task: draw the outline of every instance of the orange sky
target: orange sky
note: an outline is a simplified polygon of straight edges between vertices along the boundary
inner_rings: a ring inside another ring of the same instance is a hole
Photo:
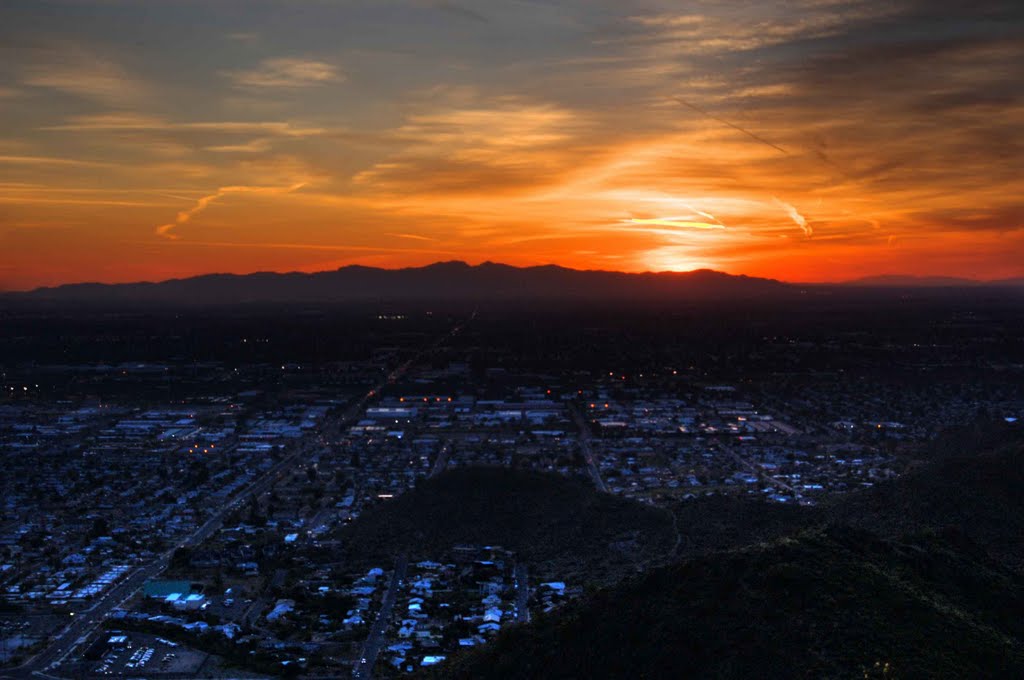
[[[68,282],[155,280],[217,271],[322,270],[352,263],[396,267],[454,259],[641,271],[708,268],[799,281],[836,281],[883,273],[999,278],[1024,275],[1024,32],[1019,3],[874,2],[829,0],[777,3],[697,2],[681,13],[677,3],[499,1],[483,4],[421,1],[157,3],[12,0],[0,10],[0,288],[21,289]]]

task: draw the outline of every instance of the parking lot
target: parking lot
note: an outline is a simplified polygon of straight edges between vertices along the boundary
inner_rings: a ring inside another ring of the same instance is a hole
[[[112,633],[109,637],[109,649],[96,664],[93,669],[93,673],[98,676],[150,676],[160,674],[188,674],[195,673],[206,659],[207,655],[159,637],[137,633]]]

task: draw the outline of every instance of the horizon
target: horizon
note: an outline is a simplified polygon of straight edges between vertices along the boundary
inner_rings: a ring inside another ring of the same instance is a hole
[[[911,286],[918,285],[927,286],[931,280],[947,280],[959,283],[985,285],[1011,281],[1015,282],[1018,277],[984,279],[946,276],[923,276],[903,274],[892,272],[838,281],[801,281],[736,274],[710,268],[702,268],[689,270],[629,271],[605,269],[568,267],[553,263],[545,263],[520,266],[498,261],[486,260],[475,263],[456,259],[452,260],[440,260],[422,265],[389,267],[385,266],[365,265],[356,263],[341,265],[335,268],[311,271],[293,270],[257,270],[244,272],[214,271],[186,276],[149,280],[119,281],[115,282],[91,280],[72,281],[47,286],[19,289],[0,289],[0,296],[9,293],[24,293],[78,286],[160,285],[166,283],[208,277],[244,277],[265,274],[288,275],[313,275],[330,273],[352,268],[360,268],[391,272],[426,269],[443,265],[462,265],[470,269],[477,269],[487,265],[521,270],[553,268],[579,273],[642,275],[682,275],[704,273],[718,274],[733,278],[749,278],[754,280],[769,281],[794,286],[845,286],[868,282],[881,284],[888,278]]]
[[[0,290],[24,290],[79,281],[126,282],[190,277],[214,272],[321,271],[351,264],[399,269],[449,259],[631,272],[708,270],[789,281],[834,283],[881,275],[999,279],[1024,276],[1024,183],[1017,146],[1024,123],[1024,17],[1018,3],[984,0],[966,9],[918,2],[763,3],[751,8],[711,2],[684,10],[659,2],[496,2],[477,8],[445,0],[394,0],[371,4],[262,1],[240,17],[232,3],[146,3],[55,0],[13,0],[0,7],[0,38],[8,47],[0,73]]]

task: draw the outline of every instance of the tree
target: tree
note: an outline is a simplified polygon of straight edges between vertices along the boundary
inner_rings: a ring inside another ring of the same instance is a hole
[[[176,549],[172,555],[170,565],[172,568],[183,569],[189,566],[193,555],[192,549],[183,546]]]
[[[98,517],[94,519],[89,535],[90,538],[96,538],[100,536],[104,536],[109,534],[109,526],[105,517]]]

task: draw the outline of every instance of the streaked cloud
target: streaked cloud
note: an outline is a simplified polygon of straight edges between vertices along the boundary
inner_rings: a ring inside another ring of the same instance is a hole
[[[132,75],[117,62],[74,45],[57,45],[31,50],[31,60],[25,65],[20,78],[22,84],[29,87],[49,89],[93,100],[107,104],[122,105],[138,102],[150,92],[146,83]]]
[[[69,158],[52,157],[30,156],[6,155],[0,155],[0,163],[19,165],[67,166],[97,168],[109,167],[110,163],[103,162]]]
[[[225,37],[229,40],[250,44],[260,42],[261,36],[258,32],[252,31],[232,31],[225,34]]]
[[[253,194],[276,195],[291,193],[305,186],[304,181],[284,187],[232,186],[221,187],[214,193],[199,198],[191,208],[179,212],[174,221],[156,227],[155,232],[159,236],[176,241],[180,237],[174,230],[178,227],[188,222],[205,210],[214,202],[228,195],[235,194]]]
[[[42,130],[61,131],[169,131],[178,130],[216,132],[230,134],[242,134],[255,133],[288,137],[304,137],[324,134],[326,130],[320,127],[311,127],[284,121],[218,121],[176,122],[157,117],[131,114],[96,114],[94,115],[76,116],[61,124],[41,127]]]
[[[720,230],[726,228],[721,224],[688,220],[678,217],[666,217],[662,218],[632,218],[628,220],[628,223],[642,225],[653,225],[684,228]]]
[[[422,241],[437,241],[437,239],[421,235],[408,233],[399,233],[387,232],[385,235],[394,237],[399,238]]]
[[[786,213],[792,220],[803,232],[805,237],[810,238],[813,234],[813,229],[809,224],[805,217],[792,205],[777,198],[773,197],[774,202],[780,207],[784,209]]]
[[[265,139],[256,139],[245,143],[239,144],[216,145],[205,147],[208,151],[222,153],[259,153],[267,151],[271,146],[269,140]]]
[[[297,58],[281,57],[266,59],[255,69],[235,71],[225,71],[224,75],[228,77],[236,87],[249,88],[299,88],[341,82],[345,80],[345,75],[335,65],[319,60]]]

